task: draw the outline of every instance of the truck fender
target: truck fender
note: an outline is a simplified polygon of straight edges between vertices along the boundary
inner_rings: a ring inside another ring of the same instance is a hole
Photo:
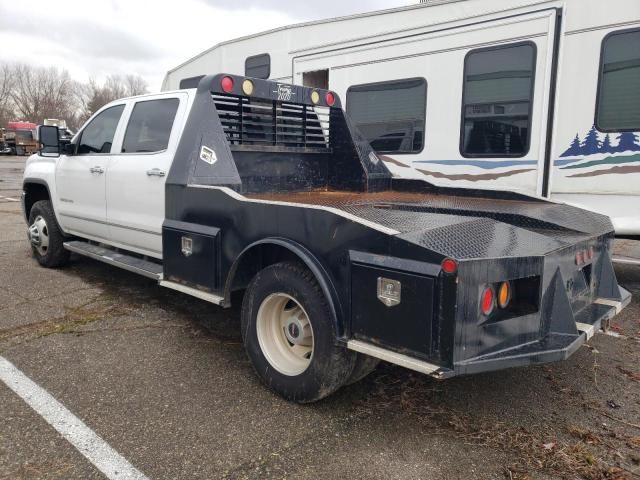
[[[53,200],[48,183],[44,180],[39,178],[28,178],[24,178],[22,188],[23,192],[22,197],[22,205],[24,217],[26,222],[29,223],[29,212],[34,203],[40,200],[49,199],[53,204]],[[29,192],[29,185],[35,185],[42,187],[46,190],[46,197],[41,193],[42,189],[40,187],[38,192]]]
[[[258,248],[266,246],[271,246],[280,247],[285,249],[299,260],[311,271],[328,301],[332,314],[337,337],[342,337],[344,334],[344,324],[342,311],[335,287],[327,271],[312,253],[302,245],[288,239],[280,238],[267,238],[255,242],[247,246],[237,257],[230,269],[225,286],[224,296],[226,300],[225,303],[230,305],[230,298],[233,282],[239,266],[248,253]]]

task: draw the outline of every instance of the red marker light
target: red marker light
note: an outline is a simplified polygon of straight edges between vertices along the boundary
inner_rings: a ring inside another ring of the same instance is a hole
[[[483,292],[481,298],[481,306],[482,312],[486,317],[493,311],[494,307],[494,292],[492,287],[486,287]]]
[[[228,76],[226,76],[222,78],[221,82],[221,86],[222,90],[226,93],[231,93],[233,90],[234,86],[234,82],[232,78]]]
[[[335,103],[335,95],[331,92],[327,92],[325,99],[328,106],[333,106]]]
[[[447,274],[451,274],[456,273],[457,269],[457,262],[452,259],[448,258],[444,260],[443,259],[441,266],[443,272]]]
[[[594,256],[594,247],[590,247],[587,252],[587,255],[589,260],[593,260]]]
[[[585,261],[584,256],[582,251],[576,253],[576,257],[575,261],[578,266],[582,265],[584,262]]]

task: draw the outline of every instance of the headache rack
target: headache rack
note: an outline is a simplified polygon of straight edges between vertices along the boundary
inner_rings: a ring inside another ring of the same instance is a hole
[[[330,149],[329,130],[330,124],[330,107],[314,106],[275,100],[217,93],[213,93],[212,96],[227,139],[232,150],[297,150],[302,149],[307,152],[327,153]]]

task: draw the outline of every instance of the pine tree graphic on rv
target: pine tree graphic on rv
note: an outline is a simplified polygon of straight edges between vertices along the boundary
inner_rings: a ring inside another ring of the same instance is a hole
[[[608,133],[603,136],[599,133],[594,124],[582,140],[578,132],[567,150],[560,155],[560,159],[553,164],[563,170],[580,169],[590,167],[626,164],[634,162],[640,162],[640,139],[638,134],[633,132],[623,132],[616,136],[612,136]]]

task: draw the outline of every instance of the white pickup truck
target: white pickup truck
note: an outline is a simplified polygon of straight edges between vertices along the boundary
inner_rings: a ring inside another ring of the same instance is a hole
[[[223,74],[204,77],[197,88],[118,100],[97,111],[69,143],[61,142],[57,126],[40,126],[41,151],[28,160],[24,175],[23,206],[34,256],[43,267],[62,267],[74,252],[152,278],[161,285],[228,308],[232,291],[245,291],[241,317],[244,346],[261,380],[280,395],[297,402],[313,402],[367,375],[381,359],[439,378],[566,359],[628,303],[630,294],[618,286],[609,256],[614,229],[608,217],[517,193],[441,188],[423,181],[393,178],[367,141],[355,130],[334,92]]]

